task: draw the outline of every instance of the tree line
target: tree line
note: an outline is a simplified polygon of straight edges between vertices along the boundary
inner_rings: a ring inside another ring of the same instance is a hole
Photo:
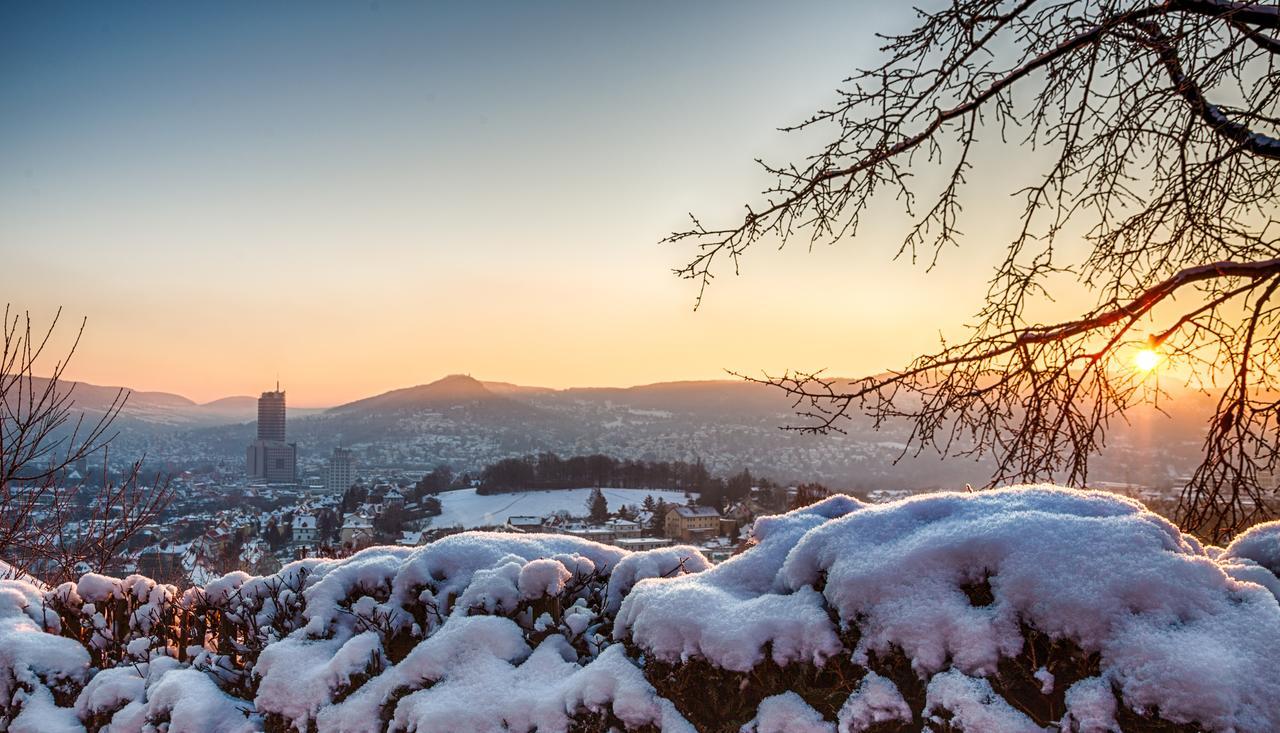
[[[621,488],[642,488],[697,491],[713,478],[702,462],[623,460],[600,454],[562,458],[554,453],[546,452],[539,454],[503,459],[485,467],[481,473],[479,494],[515,491],[609,486]]]
[[[601,453],[563,458],[550,451],[538,454],[500,460],[485,467],[481,473],[478,494],[489,494],[522,491],[595,487],[635,488],[682,491],[700,495],[700,503],[721,507],[729,501],[744,499],[749,495],[751,487],[759,484],[746,469],[726,478],[713,476],[700,459],[693,461],[651,461],[632,459],[618,459]]]

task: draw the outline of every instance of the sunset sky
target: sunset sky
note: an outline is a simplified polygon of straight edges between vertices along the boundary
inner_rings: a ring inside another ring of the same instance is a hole
[[[295,405],[327,405],[460,372],[487,379],[551,386],[624,385],[798,367],[852,375],[897,366],[977,309],[991,260],[1008,237],[994,233],[978,255],[947,256],[935,272],[892,259],[897,229],[873,227],[857,246],[755,252],[739,278],[718,278],[701,311],[692,310],[696,287],[671,275],[688,250],[656,244],[691,212],[736,218],[767,182],[751,159],[787,157],[812,146],[774,131],[833,100],[833,90],[855,67],[875,61],[874,31],[905,30],[912,17],[888,3],[727,1],[695,3],[289,3],[115,4],[4,3],[0,15],[0,298],[45,320],[58,305],[89,326],[70,376],[95,383],[177,392],[200,401],[264,390],[279,376]]]

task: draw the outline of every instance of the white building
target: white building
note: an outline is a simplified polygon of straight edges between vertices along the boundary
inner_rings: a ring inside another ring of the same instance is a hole
[[[292,536],[292,541],[301,544],[310,544],[315,543],[318,539],[318,529],[317,520],[314,515],[306,514],[295,514],[291,524]]]
[[[371,520],[366,517],[356,514],[347,517],[340,530],[340,537],[343,544],[356,548],[366,547],[372,544],[374,540],[374,533]]]
[[[664,538],[642,537],[623,537],[615,540],[614,544],[618,547],[631,551],[645,551],[667,547],[673,545],[672,540]]]
[[[544,531],[545,521],[543,517],[539,516],[511,516],[507,518],[506,528],[511,531],[526,533],[540,533]]]
[[[332,455],[327,461],[324,470],[324,489],[327,494],[342,494],[354,483],[355,477],[354,473],[355,463],[351,449],[334,448]]]

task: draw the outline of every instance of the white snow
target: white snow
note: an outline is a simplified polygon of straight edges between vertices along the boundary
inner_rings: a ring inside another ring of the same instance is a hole
[[[0,722],[12,716],[10,731],[47,729],[52,732],[66,727],[73,718],[69,710],[55,705],[53,690],[75,690],[88,679],[90,659],[88,651],[74,640],[44,632],[57,617],[44,612],[43,594],[37,587],[19,580],[0,580]]]
[[[1067,713],[1062,721],[1064,730],[1076,731],[1076,733],[1111,733],[1120,729],[1115,719],[1116,711],[1116,700],[1109,684],[1100,677],[1091,677],[1076,682],[1066,691],[1065,698]]]
[[[1274,574],[1280,575],[1280,521],[1273,521],[1254,526],[1236,538],[1226,549],[1226,556],[1234,558],[1252,560]]]
[[[892,721],[911,722],[912,712],[895,684],[890,680],[874,672],[868,672],[863,678],[854,692],[845,702],[838,714],[839,733],[859,733],[876,724]]]
[[[820,663],[843,648],[819,595],[812,587],[791,590],[780,587],[776,577],[794,543],[808,531],[863,505],[846,496],[835,496],[787,515],[758,519],[752,533],[757,546],[706,571],[674,580],[651,579],[638,582],[621,605],[615,627],[615,638],[631,638],[660,658],[671,661],[702,657],[725,669],[746,672],[763,660],[765,646],[771,646],[773,660],[783,665],[796,661]]]
[[[185,592],[135,575],[122,580],[93,574],[51,590],[18,580],[0,580],[0,730],[81,733],[90,720],[111,733],[237,733],[262,730],[269,716],[296,730],[324,733],[428,732],[565,731],[574,721],[618,729],[650,725],[669,733],[691,733],[701,689],[665,699],[663,678],[645,676],[654,659],[677,665],[694,658],[718,668],[706,685],[730,684],[716,694],[746,694],[766,656],[781,667],[761,670],[785,680],[796,664],[821,668],[833,660],[859,671],[837,712],[801,688],[773,693],[731,725],[753,733],[855,733],[920,717],[968,733],[1028,733],[1045,729],[1094,733],[1113,732],[1120,709],[1220,733],[1265,733],[1280,729],[1280,605],[1274,571],[1276,526],[1255,528],[1224,550],[1204,547],[1134,501],[1102,493],[1028,487],[966,494],[934,494],[870,506],[841,495],[753,525],[750,549],[714,567],[692,546],[633,553],[567,535],[466,532],[418,548],[374,547],[342,560],[300,560],[265,578],[235,572]],[[1000,661],[1025,663],[1032,695],[1066,694],[1063,721],[1039,721],[1001,695]],[[1024,629],[1075,644],[1098,661],[1096,675],[1080,680],[1052,660],[1028,659]],[[180,614],[240,628],[235,644],[198,632],[179,643],[173,636]],[[878,665],[897,654],[909,676]],[[90,668],[90,649],[108,668]]]
[[[988,680],[967,676],[955,669],[934,676],[927,687],[925,711],[925,716],[938,722],[949,721],[954,730],[976,733],[1042,733],[1047,730],[1037,725],[994,692]]]
[[[821,714],[794,692],[789,691],[763,699],[757,709],[757,717],[741,728],[741,733],[835,733],[836,726],[824,720]]]

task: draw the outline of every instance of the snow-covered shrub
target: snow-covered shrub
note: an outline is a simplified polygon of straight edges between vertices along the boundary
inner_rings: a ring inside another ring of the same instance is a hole
[[[381,730],[390,725],[426,730],[463,730],[483,719],[500,719],[515,727],[511,715],[536,722],[548,731],[566,727],[578,710],[601,713],[604,700],[580,698],[579,689],[591,680],[579,673],[601,662],[611,641],[612,613],[608,610],[613,572],[624,565],[627,584],[639,574],[672,576],[708,567],[706,560],[693,548],[656,552],[652,563],[636,565],[627,551],[562,535],[520,535],[472,532],[447,537],[417,550],[373,547],[331,567],[317,569],[317,578],[305,591],[304,626],[263,651],[254,670],[260,681],[255,702],[272,729]],[[644,720],[657,724],[665,713],[654,701]],[[632,666],[633,677],[651,699],[652,689]],[[569,699],[580,707],[565,709]]]
[[[92,575],[50,590],[19,579],[0,583],[0,732],[155,733],[482,731],[601,733],[821,731],[833,733],[1201,730],[1246,733],[1280,730],[1280,581],[1274,574],[1275,525],[1251,530],[1226,549],[1205,548],[1136,503],[1105,494],[1032,487],[970,494],[936,494],[876,507],[838,496],[788,514],[756,520],[749,550],[713,568],[693,547],[671,547],[637,554],[567,536],[464,532],[420,548],[371,548],[344,560],[303,560],[263,578],[236,572],[183,592],[138,576],[118,579]]]
[[[1273,521],[1254,526],[1236,538],[1226,549],[1221,556],[1221,561],[1231,566],[1230,573],[1239,579],[1255,582],[1268,588],[1280,599],[1280,555],[1280,521]]]
[[[755,549],[696,576],[638,583],[622,604],[614,631],[646,659],[645,674],[695,725],[708,730],[731,729],[718,722],[728,710],[739,725],[752,717],[725,701],[750,696],[743,708],[789,689],[817,710],[847,730],[911,730],[1022,731],[1066,724],[1080,730],[1137,730],[1164,724],[1168,730],[1280,731],[1280,605],[1262,585],[1237,579],[1197,543],[1137,503],[1108,494],[1034,487],[965,494],[933,494],[883,506],[817,506],[757,524],[764,531]],[[865,693],[862,683],[872,672],[892,683],[912,714],[909,726],[872,728],[876,718],[856,715],[843,704]],[[714,688],[683,695],[696,678]]]
[[[46,633],[47,628],[58,629],[59,619],[45,610],[44,593],[38,586],[20,580],[0,580],[0,730],[15,733],[44,731],[51,733],[80,730],[70,708],[89,676],[89,655],[85,648],[74,640]]]

